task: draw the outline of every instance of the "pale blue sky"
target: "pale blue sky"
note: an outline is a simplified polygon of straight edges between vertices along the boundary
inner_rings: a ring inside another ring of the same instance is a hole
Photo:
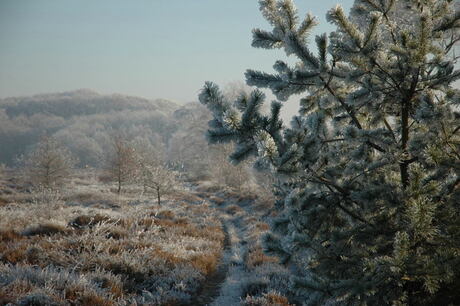
[[[244,71],[249,68],[270,71],[275,60],[284,56],[281,52],[251,48],[251,30],[255,27],[270,29],[268,24],[260,15],[257,0],[19,0],[0,0],[0,97],[34,94],[88,88],[104,93],[120,93],[152,98],[163,98],[173,100],[181,103],[196,100],[198,92],[207,79],[221,84],[244,79]],[[328,9],[339,3],[348,10],[352,4],[352,0],[296,0],[301,15],[309,11],[320,18],[321,22],[315,33],[320,33],[332,30],[332,26],[326,24],[324,16]]]

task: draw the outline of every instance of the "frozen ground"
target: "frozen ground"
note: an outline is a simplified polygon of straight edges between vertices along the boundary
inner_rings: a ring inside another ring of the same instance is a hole
[[[226,275],[219,286],[219,290],[215,292],[215,297],[209,301],[209,305],[289,305],[287,297],[287,286],[289,282],[289,273],[287,269],[280,265],[277,258],[265,255],[262,250],[260,238],[268,229],[268,224],[263,221],[267,219],[267,210],[265,206],[249,195],[243,195],[229,191],[216,191],[213,187],[209,192],[206,187],[195,186],[194,190],[196,195],[211,203],[217,209],[217,215],[222,221],[228,240],[228,245],[225,249],[223,259],[220,265],[225,267]]]
[[[177,305],[189,303],[201,290],[202,284],[213,274],[222,255],[225,235],[215,209],[204,201],[184,191],[178,191],[158,206],[150,196],[140,197],[136,189],[119,196],[110,192],[107,187],[96,183],[82,185],[81,182],[76,182],[61,192],[42,190],[26,191],[9,184],[2,184],[0,212],[0,304],[39,305]]]
[[[61,192],[23,189],[9,181],[2,181],[0,195],[0,304],[23,305],[253,305],[289,305],[287,298],[288,271],[278,263],[277,258],[264,255],[259,239],[269,229],[266,222],[268,208],[259,200],[247,193],[224,190],[208,184],[202,184],[183,188],[167,198],[161,206],[156,205],[151,195],[140,196],[139,190],[129,190],[121,196],[112,193],[109,186],[99,183],[93,178],[74,179],[70,186]]]

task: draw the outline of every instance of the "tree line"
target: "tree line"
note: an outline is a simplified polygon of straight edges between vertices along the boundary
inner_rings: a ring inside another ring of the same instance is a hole
[[[104,178],[116,183],[116,191],[119,195],[127,184],[134,184],[142,187],[143,192],[154,191],[159,205],[161,202],[161,197],[175,187],[178,174],[169,166],[150,144],[130,141],[119,135],[112,137],[112,146],[110,152],[107,152],[102,169]],[[33,185],[52,189],[59,188],[66,184],[73,174],[77,160],[70,151],[53,137],[44,135],[28,154],[18,157],[24,179]]]

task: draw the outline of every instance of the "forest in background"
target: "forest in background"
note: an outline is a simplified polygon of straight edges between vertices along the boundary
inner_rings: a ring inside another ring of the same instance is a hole
[[[110,139],[119,131],[123,131],[124,136],[131,139],[141,139],[150,143],[155,146],[164,146],[178,129],[178,125],[174,118],[174,112],[180,109],[179,105],[170,101],[158,99],[153,101],[141,98],[117,94],[111,95],[102,95],[90,90],[78,90],[68,92],[37,95],[29,97],[14,97],[0,100],[0,141],[3,145],[0,154],[0,162],[10,166],[14,166],[16,157],[27,152],[44,135],[52,136],[68,148],[79,159],[78,166],[82,167],[87,166],[95,167],[99,166],[104,153],[110,145]]]
[[[182,105],[163,99],[152,100],[119,94],[103,95],[87,89],[73,91],[36,95],[28,97],[13,97],[0,100],[0,141],[3,145],[0,151],[0,164],[15,169],[23,169],[26,161],[38,146],[43,137],[51,137],[61,147],[68,150],[73,159],[72,168],[93,168],[107,170],[109,161],[114,154],[116,139],[121,140],[130,148],[145,151],[168,169],[178,171],[188,179],[212,179],[223,185],[238,188],[247,181],[256,181],[255,177],[263,178],[249,167],[249,162],[234,167],[229,161],[228,156],[233,149],[232,144],[208,144],[205,135],[208,128],[208,122],[212,119],[211,112],[198,102],[192,102]],[[230,99],[236,98],[239,94],[248,92],[248,87],[239,82],[228,83],[224,90],[225,95]]]
[[[198,99],[213,115],[194,102],[174,109],[164,117],[172,126],[165,135],[151,125],[119,124],[132,111],[112,110],[120,120],[108,120],[107,125],[90,122],[86,132],[98,130],[102,135],[90,162],[78,159],[80,146],[72,147],[77,128],[58,128],[42,130],[33,144],[11,154],[13,169],[0,166],[0,242],[0,303],[46,305],[55,304],[110,305],[114,299],[116,304],[169,305],[197,304],[261,306],[282,305],[456,305],[459,298],[460,268],[460,191],[459,86],[457,46],[460,41],[460,2],[451,0],[431,1],[356,0],[349,16],[339,4],[328,11],[326,18],[338,30],[316,36],[312,49],[310,34],[318,20],[311,15],[299,16],[292,0],[259,0],[261,13],[273,29],[254,29],[252,45],[257,48],[284,50],[290,61],[276,60],[273,73],[248,69],[245,74],[247,84],[259,88],[235,95],[212,82],[205,82]],[[292,96],[302,94],[299,111],[288,127],[281,119],[281,106]],[[3,113],[7,123],[35,117],[30,111],[16,116],[13,107]],[[266,110],[266,94],[259,89],[269,89],[276,98]],[[77,280],[66,288],[59,287],[63,278]],[[59,134],[68,129],[70,144]],[[170,186],[174,191],[167,194],[159,191]],[[143,135],[142,128],[152,129],[151,134]],[[96,114],[99,120],[111,113]],[[151,109],[137,111],[145,116]],[[179,273],[188,265],[187,275]],[[257,177],[252,166],[262,172]]]
[[[75,92],[6,99],[1,102],[1,141],[10,140],[10,151],[2,151],[2,160],[6,165],[0,165],[0,304],[37,305],[237,305],[243,298],[245,305],[289,305],[287,296],[288,270],[280,265],[277,258],[263,254],[261,236],[268,231],[267,217],[273,212],[272,177],[266,173],[255,173],[248,162],[233,166],[227,158],[234,147],[230,144],[208,144],[205,135],[212,114],[200,103],[191,103],[181,106],[161,100],[150,101],[143,99],[118,95],[106,96],[85,90]],[[234,99],[241,86],[232,85],[226,95]]]

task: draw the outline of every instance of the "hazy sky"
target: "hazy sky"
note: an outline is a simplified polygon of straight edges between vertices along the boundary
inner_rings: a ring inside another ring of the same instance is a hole
[[[32,0],[0,0],[0,97],[34,94],[88,88],[104,93],[120,93],[152,98],[164,98],[180,102],[197,101],[197,94],[206,79],[220,84],[243,79],[245,70],[249,68],[271,71],[274,60],[285,57],[281,52],[251,48],[251,30],[255,27],[270,29],[269,24],[259,15],[258,0]],[[320,33],[334,29],[324,21],[327,10],[339,2],[348,10],[351,6],[352,0],[296,0],[301,16],[309,11],[320,18],[321,22],[315,33]]]

